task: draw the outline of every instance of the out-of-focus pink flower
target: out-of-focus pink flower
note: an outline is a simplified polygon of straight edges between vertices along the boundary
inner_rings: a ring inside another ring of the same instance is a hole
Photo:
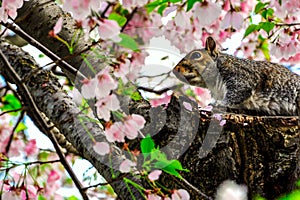
[[[37,199],[37,188],[32,185],[26,185],[26,191],[24,190],[21,191],[21,199],[24,200],[31,199],[29,200]]]
[[[113,90],[117,88],[117,84],[116,79],[115,81],[109,73],[109,70],[106,68],[105,68],[96,75],[97,84],[95,92],[96,92],[96,96],[97,98],[101,98],[105,97],[110,94],[111,90]]]
[[[149,180],[153,181],[158,180],[160,175],[161,175],[162,171],[160,170],[153,170],[148,176]]]
[[[243,22],[244,21],[243,17],[240,13],[236,12],[228,11],[230,12],[227,12],[222,22],[221,27],[221,28],[226,29],[232,27],[236,30],[240,30],[242,28]]]
[[[110,148],[108,143],[106,142],[96,142],[93,146],[94,151],[99,154],[101,155],[105,155],[109,153],[110,152]]]
[[[125,8],[130,9],[134,7],[141,7],[145,5],[148,1],[149,0],[123,0],[122,2],[122,6]]]
[[[187,102],[183,102],[183,105],[187,110],[192,111],[192,105],[191,104]]]
[[[36,140],[34,139],[30,140],[29,140],[25,147],[25,149],[24,149],[27,156],[34,156],[38,154],[38,149],[36,144]]]
[[[98,27],[99,34],[101,38],[101,39],[105,40],[110,39],[114,41],[115,42],[120,42],[121,40],[121,38],[119,36],[121,28],[116,21],[112,20],[104,19],[103,20],[98,22],[99,24],[99,29]]]
[[[172,200],[188,200],[190,199],[190,195],[189,194],[186,190],[182,189],[178,189],[180,190],[174,190],[174,193],[172,195]]]
[[[128,116],[124,123],[125,130],[125,134],[128,139],[135,139],[138,135],[138,131],[143,128],[146,121],[145,120],[141,115],[133,114],[129,116]]]
[[[51,170],[49,174],[47,179],[47,183],[54,183],[55,182],[61,178],[60,174],[55,170]]]
[[[211,95],[209,90],[204,88],[198,87],[194,87],[194,92],[196,96],[196,101],[197,99],[198,104],[201,108],[206,107],[210,102],[211,104],[212,100]]]
[[[120,164],[120,168],[119,168],[122,173],[126,173],[130,172],[133,168],[133,167],[137,166],[135,165],[137,164],[128,159],[126,159]]]
[[[72,13],[74,18],[77,20],[81,21],[83,20],[90,14],[91,10],[91,9],[97,11],[100,9],[101,5],[101,1],[97,0],[65,0],[63,4],[63,10],[67,11]]]
[[[150,103],[152,107],[156,107],[162,105],[163,105],[167,106],[169,103],[171,99],[171,94],[170,96],[167,92],[163,94],[161,98],[150,99]]]
[[[105,120],[105,121],[109,121],[110,119],[110,113],[111,111],[115,111],[119,109],[120,108],[120,104],[118,99],[116,95],[114,94],[112,94],[108,96],[98,100],[95,105],[97,108],[97,113],[98,117]]]
[[[106,139],[110,142],[125,142],[124,125],[122,122],[115,122],[115,123],[110,126],[110,127],[105,130]]]
[[[205,2],[195,5],[196,7],[194,11],[194,17],[197,18],[198,18],[199,22],[202,26],[208,26],[212,24],[221,14],[221,10],[220,6],[214,3],[209,1],[205,1]]]

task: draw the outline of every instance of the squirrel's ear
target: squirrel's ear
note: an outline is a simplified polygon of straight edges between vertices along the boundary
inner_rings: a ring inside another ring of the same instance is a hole
[[[212,37],[210,36],[206,39],[206,43],[205,48],[214,59],[218,56],[218,52],[217,50],[216,43]]]

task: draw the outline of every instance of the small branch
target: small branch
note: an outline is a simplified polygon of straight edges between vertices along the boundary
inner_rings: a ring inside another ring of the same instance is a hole
[[[17,112],[23,110],[23,108],[18,108],[20,109],[17,109],[5,111],[1,113],[0,114],[1,117],[2,115],[14,112]]]
[[[173,85],[175,86],[168,87],[160,90],[156,90],[152,88],[149,88],[141,86],[137,87],[138,90],[142,90],[144,91],[153,93],[158,94],[164,94],[162,93],[166,92],[170,90],[173,90],[178,88],[178,85]]]
[[[135,7],[131,13],[123,27],[121,28],[120,32],[123,32],[130,21],[132,19],[138,8],[139,7]]]
[[[112,179],[112,181],[104,183],[99,183],[92,185],[91,185],[87,187],[81,188],[84,190],[88,190],[88,189],[100,186],[102,186],[114,183],[114,182],[119,181],[126,177],[128,174],[124,174],[114,179]]]
[[[185,179],[183,177],[182,181],[183,179],[183,182],[195,191],[200,195],[205,198],[209,200],[213,200],[213,198],[208,196],[202,192],[190,183]]]
[[[16,132],[17,127],[24,117],[25,113],[24,109],[21,113],[21,114],[18,119],[16,124],[15,125],[10,136],[8,143],[5,149],[5,153],[8,155],[9,150],[12,142],[13,140],[15,130]]]
[[[104,10],[101,14],[101,18],[105,18],[105,15],[108,10],[112,4],[109,2],[107,2],[108,4]]]
[[[78,78],[80,78],[80,80],[86,79],[86,77],[78,70],[72,66],[52,52],[50,50],[40,43],[26,33],[15,25],[14,24],[6,23],[7,24],[2,23],[1,24],[14,32],[20,36],[32,45],[39,49],[39,50],[45,54],[51,59],[58,65],[62,65],[64,69],[68,70],[71,73],[78,75]]]

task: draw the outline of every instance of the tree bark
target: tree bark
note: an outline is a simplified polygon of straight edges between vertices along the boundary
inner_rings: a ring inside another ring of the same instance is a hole
[[[231,179],[248,186],[250,195],[259,194],[269,199],[273,199],[281,194],[292,190],[295,186],[295,181],[300,178],[300,150],[299,117],[261,117],[231,114],[223,114],[223,118],[227,120],[225,126],[221,127],[217,121],[209,113],[201,111],[187,98],[183,97],[177,98],[173,97],[167,109],[150,107],[147,101],[130,102],[129,112],[142,114],[147,120],[147,124],[142,133],[150,133],[161,148],[167,154],[170,159],[179,159],[190,172],[182,174],[190,183],[209,196],[215,194],[217,186],[225,180]],[[40,110],[46,114],[80,153],[84,159],[89,160],[106,180],[111,181],[111,175],[108,166],[104,165],[103,159],[93,151],[92,142],[78,118],[85,118],[69,97],[62,91],[56,79],[48,72],[41,70],[37,73],[32,67],[37,66],[31,58],[12,46],[3,43],[0,47],[8,57],[12,65],[16,67],[18,73],[25,81],[30,73],[34,78],[27,80],[26,84],[38,105]],[[69,51],[63,44],[48,37],[48,33],[52,28],[59,16],[63,16],[65,24],[60,36],[67,41],[74,35],[74,26],[75,22],[68,14],[64,14],[59,7],[52,3],[48,4],[45,0],[40,1],[32,0],[25,3],[24,7],[18,10],[18,17],[15,22],[26,32],[62,58],[69,58]],[[186,184],[165,174],[160,180],[164,185],[187,189],[192,195],[191,199],[206,199]],[[128,199],[129,193],[124,183],[116,181],[111,184],[120,199]],[[101,127],[91,122],[85,122],[91,134],[99,141],[105,140]],[[76,69],[81,68],[82,58],[75,54],[71,59],[65,59]],[[80,40],[74,52],[77,52],[91,45],[83,40]],[[193,110],[189,111],[183,106],[183,102],[188,102],[193,105]],[[76,75],[64,70],[71,79],[75,81]],[[115,155],[116,165],[120,162],[121,158]],[[0,71],[5,76],[5,69],[1,66]],[[24,68],[24,61],[29,63],[28,68]],[[135,196],[140,197],[138,192],[134,191]],[[137,142],[133,142],[132,146],[138,146]],[[32,74],[32,70],[36,72]]]

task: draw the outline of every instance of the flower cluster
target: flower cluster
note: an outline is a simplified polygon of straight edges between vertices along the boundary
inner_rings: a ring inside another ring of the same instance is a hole
[[[8,19],[8,17],[12,17],[10,18],[15,19],[17,16],[17,9],[21,8],[23,5],[23,0],[2,0],[2,6],[0,8],[0,21],[6,23]]]

